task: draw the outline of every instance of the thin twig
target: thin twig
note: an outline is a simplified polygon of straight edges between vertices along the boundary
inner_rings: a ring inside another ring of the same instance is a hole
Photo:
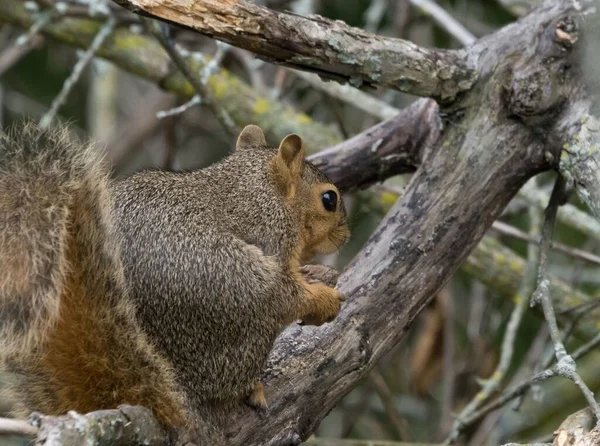
[[[18,420],[6,418],[0,418],[0,437],[5,436],[11,436],[36,437],[38,434],[38,429],[27,422],[22,420]]]
[[[568,354],[561,338],[561,334],[558,327],[553,306],[550,299],[549,282],[547,275],[547,269],[548,253],[559,207],[564,200],[565,196],[566,183],[562,175],[558,174],[545,215],[545,220],[542,235],[538,268],[538,283],[537,288],[532,297],[532,305],[541,303],[554,347],[557,362],[556,367],[558,374],[573,381],[580,389],[595,414],[598,428],[600,425],[600,407],[593,394],[577,372],[574,359]]]
[[[516,385],[507,390],[497,399],[493,402],[481,408],[470,417],[464,421],[467,426],[478,421],[491,412],[503,406],[522,395],[533,385],[555,376],[558,376],[558,365],[533,375],[531,378]],[[574,361],[581,358],[600,345],[600,332],[593,339],[578,349],[571,355]]]
[[[319,89],[334,97],[343,101],[365,112],[382,120],[388,119],[398,114],[400,110],[390,105],[383,101],[363,92],[356,88],[348,84],[340,84],[336,82],[324,82],[318,75],[302,71],[289,69],[296,75],[314,87]]]
[[[216,40],[217,50],[210,61],[205,65],[202,71],[201,76],[201,82],[205,85],[209,81],[210,77],[218,71],[222,63],[225,56],[229,51],[232,47],[228,44],[224,42]]]
[[[454,37],[465,46],[472,44],[478,39],[468,30],[446,11],[432,0],[410,0],[410,2],[413,6],[418,8],[433,18],[433,20],[449,34]]]
[[[33,50],[41,47],[45,42],[45,38],[38,34],[34,34],[28,41],[26,44],[9,46],[0,53],[0,77]]]
[[[370,376],[370,380],[382,403],[388,416],[394,427],[400,439],[405,441],[410,439],[410,435],[408,429],[406,421],[398,411],[393,400],[392,394],[381,373],[377,367],[372,369]]]
[[[525,273],[519,290],[514,298],[515,306],[512,312],[504,335],[499,363],[491,377],[483,382],[482,388],[456,418],[451,431],[445,440],[445,444],[449,444],[457,438],[466,426],[464,420],[470,416],[490,398],[499,388],[511,364],[518,330],[529,303],[528,297],[533,291],[535,280],[535,270],[533,266],[536,253],[533,245],[528,245],[528,261],[525,267]],[[537,209],[530,208],[530,230],[529,237],[535,240],[540,235],[541,217]]]
[[[41,130],[48,127],[65,101],[68,95],[81,76],[85,67],[86,67],[105,40],[112,32],[116,25],[116,19],[110,16],[103,26],[99,30],[87,51],[80,57],[69,76],[65,81],[61,90],[57,96],[53,101],[50,110],[41,118],[39,126]]]
[[[559,221],[582,232],[584,234],[597,240],[600,240],[600,222],[589,214],[570,204],[565,204],[559,209],[558,216]],[[522,198],[529,203],[534,205],[540,209],[544,209],[548,201],[548,194],[536,187],[532,182],[528,182],[518,193],[518,197]]]
[[[191,68],[187,60],[174,45],[167,35],[161,29],[159,22],[149,19],[143,19],[148,28],[166,51],[177,67],[187,79],[193,87],[196,93],[211,110],[225,131],[232,136],[236,136],[238,132],[234,123],[229,114],[221,107],[210,93],[202,79]]]
[[[600,264],[600,257],[586,251],[559,243],[553,242],[550,248],[556,251],[562,252],[576,258],[595,264]],[[495,221],[492,225],[493,229],[505,235],[539,245],[539,240],[512,226],[500,221]]]
[[[184,113],[184,112],[193,107],[202,103],[202,99],[200,95],[194,95],[190,100],[179,106],[171,108],[165,111],[158,111],[155,116],[159,119],[163,119]]]
[[[41,29],[49,23],[53,17],[53,11],[45,11],[40,13],[38,18],[34,24],[30,27],[26,33],[18,37],[15,42],[17,46],[22,46],[27,45],[32,38],[38,34]]]

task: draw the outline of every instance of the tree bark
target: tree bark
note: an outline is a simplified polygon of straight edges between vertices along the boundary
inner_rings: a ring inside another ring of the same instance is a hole
[[[197,0],[193,2],[182,0],[114,0],[131,11],[180,25],[253,52],[265,60],[290,67],[312,71],[329,78],[348,81],[356,87],[362,84],[384,86],[417,95],[445,99],[454,98],[457,94],[470,88],[476,79],[476,72],[470,68],[461,52],[421,48],[408,41],[373,35],[363,30],[318,16],[301,16],[290,13],[276,12],[249,2],[234,0]]]

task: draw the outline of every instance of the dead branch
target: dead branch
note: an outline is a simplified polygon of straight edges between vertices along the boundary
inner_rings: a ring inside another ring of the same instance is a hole
[[[579,116],[587,111],[587,103],[570,94],[581,88],[576,77],[562,77],[563,65],[557,58],[549,65],[544,57],[562,52],[563,61],[571,56],[561,42],[555,39],[556,24],[579,12],[563,2],[551,2],[520,21],[475,44],[471,49],[478,57],[479,81],[460,103],[464,108],[460,114],[454,114],[438,146],[423,156],[422,165],[413,177],[407,191],[392,209],[366,245],[339,279],[338,287],[349,297],[336,321],[321,327],[290,327],[277,341],[264,376],[271,412],[268,420],[260,420],[252,411],[240,409],[229,423],[232,444],[297,444],[309,435],[328,412],[403,336],[411,321],[458,267],[515,193],[530,177],[550,166],[547,153],[557,159],[560,148],[556,143],[539,137],[533,130],[541,123],[565,130],[575,117],[555,114],[558,106],[568,105],[569,111]],[[532,89],[540,88],[540,95],[531,94]],[[509,114],[503,117],[499,110],[508,110]]]
[[[10,419],[6,418],[0,418],[0,436],[13,436],[11,435],[26,437],[34,437],[34,438],[38,436],[39,430],[26,421]]]
[[[476,78],[476,72],[469,67],[462,53],[451,51],[425,49],[407,41],[374,35],[360,29],[351,27],[339,21],[334,21],[318,16],[302,16],[290,13],[277,12],[248,2],[233,0],[203,0],[192,2],[180,0],[114,0],[119,4],[132,11],[180,25],[255,53],[264,60],[290,67],[315,72],[325,77],[349,82],[355,86],[362,84],[384,86],[417,95],[446,99],[453,98],[458,94],[471,88]]]
[[[102,446],[162,446],[168,442],[169,438],[152,415],[151,411],[145,408],[136,406],[121,406],[117,409],[97,411],[84,415],[71,411],[66,415],[59,417],[49,417],[33,413],[29,421],[31,425],[39,429],[39,433],[35,444],[42,446],[85,446],[89,445]]]
[[[315,165],[327,172],[331,179],[343,190],[353,189],[359,187],[363,188],[397,174],[414,172],[421,161],[423,154],[435,146],[441,136],[441,122],[438,116],[438,106],[433,100],[423,99],[416,102],[406,109],[401,111],[394,117],[377,125],[358,135],[335,146],[321,152],[309,158]]]

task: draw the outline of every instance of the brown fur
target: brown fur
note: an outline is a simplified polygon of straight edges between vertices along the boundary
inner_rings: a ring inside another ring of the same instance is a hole
[[[71,410],[84,412],[126,404],[142,405],[153,409],[158,419],[167,425],[180,426],[187,420],[184,399],[176,387],[172,367],[157,354],[137,324],[133,307],[127,295],[114,225],[107,178],[108,171],[93,149],[70,143],[65,128],[38,135],[36,126],[30,125],[0,138],[0,270],[3,276],[0,285],[0,365],[10,378],[6,391],[17,401],[14,414],[23,416],[34,410],[57,416]]]
[[[0,366],[12,377],[9,389],[19,403],[16,411],[21,415],[32,410],[58,415],[69,410],[84,412],[134,403],[148,407],[168,426],[179,426],[201,414],[217,413],[244,398],[260,408],[266,406],[263,386],[257,380],[279,329],[295,319],[303,318],[306,323],[321,324],[332,319],[339,311],[342,294],[321,283],[306,283],[300,272],[300,263],[318,252],[328,253],[337,250],[349,237],[341,196],[334,212],[324,210],[320,194],[327,189],[339,192],[315,167],[305,161],[301,138],[293,134],[284,139],[278,149],[267,147],[262,130],[250,125],[240,135],[235,153],[216,165],[191,173],[142,172],[122,181],[109,183],[107,170],[92,149],[69,142],[64,129],[39,134],[33,125],[0,140]]]

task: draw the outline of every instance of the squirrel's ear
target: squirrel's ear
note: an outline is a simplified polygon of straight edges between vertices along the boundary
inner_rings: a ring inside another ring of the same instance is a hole
[[[236,151],[243,150],[255,146],[265,146],[267,145],[265,137],[263,132],[259,126],[253,125],[247,125],[242,131],[239,136],[236,145]]]
[[[305,154],[302,140],[297,134],[290,134],[283,139],[279,147],[278,152],[274,160],[274,170],[276,177],[276,181],[284,194],[289,196],[294,194],[297,186],[303,173],[305,164]]]
[[[290,134],[283,139],[279,147],[279,151],[278,155],[283,161],[294,179],[299,179],[304,170],[305,156],[302,139],[297,134]]]

